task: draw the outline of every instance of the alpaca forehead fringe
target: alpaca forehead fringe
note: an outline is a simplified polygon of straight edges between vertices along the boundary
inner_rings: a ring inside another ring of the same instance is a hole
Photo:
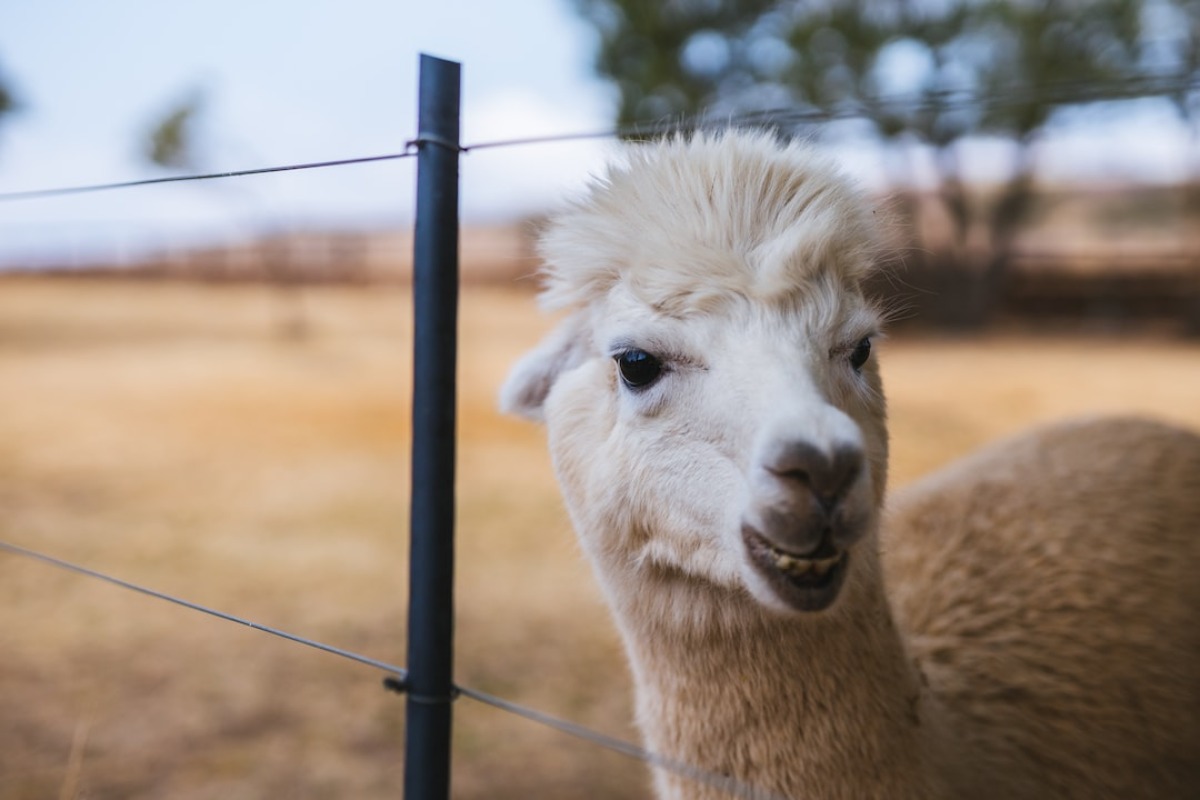
[[[781,144],[766,132],[731,132],[682,136],[629,147],[624,163],[611,165],[606,174],[594,181],[586,195],[554,219],[539,243],[547,277],[541,303],[549,309],[577,307],[604,297],[615,284],[622,281],[639,299],[653,307],[668,311],[707,306],[728,295],[765,299],[813,293],[819,283],[854,287],[870,271],[880,235],[867,202],[832,163],[801,143]]]

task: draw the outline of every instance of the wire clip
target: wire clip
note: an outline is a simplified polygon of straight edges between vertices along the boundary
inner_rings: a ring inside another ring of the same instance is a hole
[[[385,690],[400,694],[405,694],[417,702],[430,704],[449,703],[458,699],[462,691],[456,686],[451,686],[448,696],[442,697],[437,697],[425,695],[416,695],[411,692],[411,684],[407,675],[394,674],[385,677],[382,683]]]
[[[389,675],[383,679],[382,685],[386,690],[400,694],[404,694],[408,692],[409,686],[407,676],[401,675]]]

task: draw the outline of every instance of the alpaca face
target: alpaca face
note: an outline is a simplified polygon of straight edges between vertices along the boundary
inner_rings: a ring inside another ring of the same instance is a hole
[[[605,581],[623,583],[649,577],[707,583],[747,591],[762,604],[780,611],[820,611],[832,605],[853,565],[855,546],[872,531],[884,481],[886,454],[883,400],[871,342],[878,322],[857,293],[764,303],[734,297],[712,309],[679,316],[661,314],[618,286],[602,305],[574,316],[515,372],[509,393],[524,374],[545,389],[540,410],[547,424],[556,471],[581,542]]]
[[[871,268],[873,217],[832,168],[808,151],[757,135],[729,134],[723,137],[669,141],[634,151],[628,166],[613,169],[587,199],[561,215],[541,242],[548,264],[548,304],[574,308],[573,314],[515,369],[501,397],[506,409],[547,422],[554,464],[575,526],[612,599],[635,596],[638,581],[653,580],[747,593],[780,612],[815,612],[831,607],[854,570],[854,548],[872,532],[887,469],[884,403],[871,343],[879,321],[859,290],[859,281]]]

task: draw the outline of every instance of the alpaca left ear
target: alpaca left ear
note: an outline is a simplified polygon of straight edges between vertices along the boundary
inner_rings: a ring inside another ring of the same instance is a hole
[[[502,412],[522,417],[537,422],[544,422],[544,403],[558,376],[585,361],[588,347],[587,334],[582,313],[576,313],[562,322],[534,349],[517,362],[500,390],[499,405]]]

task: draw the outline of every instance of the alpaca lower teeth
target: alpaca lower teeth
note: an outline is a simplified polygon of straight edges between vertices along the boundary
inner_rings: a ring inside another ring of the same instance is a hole
[[[776,552],[774,563],[777,569],[794,577],[804,576],[812,573],[821,578],[840,561],[841,555],[826,559],[811,559],[799,558]]]

